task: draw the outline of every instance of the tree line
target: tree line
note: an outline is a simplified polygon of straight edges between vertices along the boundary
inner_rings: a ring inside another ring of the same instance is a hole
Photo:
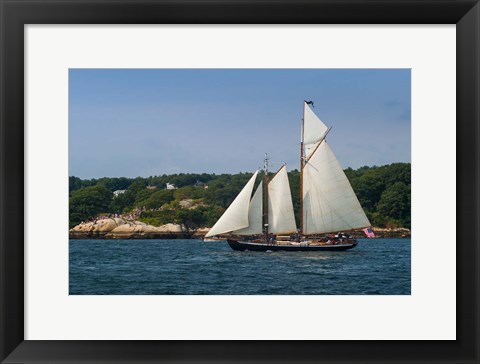
[[[234,199],[252,175],[251,173],[226,174],[197,174],[181,173],[169,175],[131,178],[122,177],[118,178],[83,179],[73,176],[69,178],[70,227],[94,218],[99,215],[127,215],[135,212],[138,220],[157,226],[169,223],[180,223],[188,229],[194,229],[201,226],[212,226]],[[411,163],[394,163],[386,166],[361,167],[357,169],[347,168],[345,172],[360,202],[372,224],[379,227],[410,227],[411,183]],[[293,170],[288,173],[297,222],[299,222],[299,170]],[[165,189],[167,183],[173,184],[178,188],[171,190]],[[125,189],[115,197],[112,192]]]

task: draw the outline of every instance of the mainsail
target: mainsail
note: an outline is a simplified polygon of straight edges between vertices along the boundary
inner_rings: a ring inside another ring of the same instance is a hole
[[[268,196],[269,194],[268,202],[269,206],[268,211],[268,221],[269,225],[268,229],[271,234],[281,234],[296,233],[296,226],[292,200],[288,177],[285,164],[277,173],[269,183],[268,186]]]
[[[251,235],[262,234],[262,224],[263,202],[263,194],[262,192],[263,188],[263,184],[261,180],[253,197],[250,202],[248,216],[248,227],[239,230],[233,231],[237,235]]]
[[[303,167],[303,210],[303,233],[307,235],[342,231],[371,226],[342,168],[330,147],[323,138],[328,128],[317,118],[318,127],[313,126],[313,112],[305,103],[305,126],[304,143],[310,146],[309,153],[306,146],[306,161]]]
[[[249,226],[249,215],[250,197],[251,197],[258,171],[257,170],[248,182],[228,208],[212,228],[205,236],[208,237],[241,229]]]

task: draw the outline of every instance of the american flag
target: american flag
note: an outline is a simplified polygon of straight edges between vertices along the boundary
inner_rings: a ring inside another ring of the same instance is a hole
[[[371,228],[367,228],[363,229],[363,231],[368,238],[374,238],[375,236],[375,234]]]

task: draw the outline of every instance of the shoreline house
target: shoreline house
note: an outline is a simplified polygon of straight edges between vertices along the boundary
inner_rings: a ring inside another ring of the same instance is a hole
[[[171,184],[167,182],[166,185],[166,189],[169,190],[173,190],[178,188],[173,184]]]
[[[123,194],[127,191],[125,190],[117,190],[113,192],[113,196],[116,197],[117,197],[121,194]]]

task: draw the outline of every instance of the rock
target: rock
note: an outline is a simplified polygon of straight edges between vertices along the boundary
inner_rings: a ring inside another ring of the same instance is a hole
[[[71,229],[70,231],[77,232],[88,232],[93,230],[95,225],[93,222],[90,222],[86,223],[80,224]]]
[[[122,234],[129,233],[133,233],[134,231],[135,226],[129,223],[125,223],[125,224],[120,225],[111,230],[111,233],[116,234]]]
[[[136,224],[134,227],[134,232],[137,233],[148,233],[157,232],[157,228],[153,226],[144,224]]]
[[[184,231],[181,226],[182,225],[169,223],[158,227],[158,231],[163,232],[176,233],[180,233],[184,232]]]
[[[91,231],[105,232],[109,232],[116,228],[118,224],[117,223],[114,219],[101,219],[103,220],[98,220],[96,224],[93,226],[93,230]]]
[[[201,228],[197,229],[193,235],[194,238],[203,239],[206,234],[210,231],[210,228],[202,227],[204,228]]]
[[[200,234],[205,235],[209,232],[211,228],[204,227],[202,228],[197,229],[196,233]]]
[[[193,205],[193,200],[191,199],[186,199],[179,202],[180,207],[185,208],[191,208]]]
[[[185,238],[189,236],[180,225],[171,223],[158,227],[153,226],[139,221],[131,221],[120,218],[109,218],[86,223],[80,224],[71,229],[69,234],[70,238],[87,239],[93,238],[116,239],[125,239],[136,238],[140,239],[149,238]]]

